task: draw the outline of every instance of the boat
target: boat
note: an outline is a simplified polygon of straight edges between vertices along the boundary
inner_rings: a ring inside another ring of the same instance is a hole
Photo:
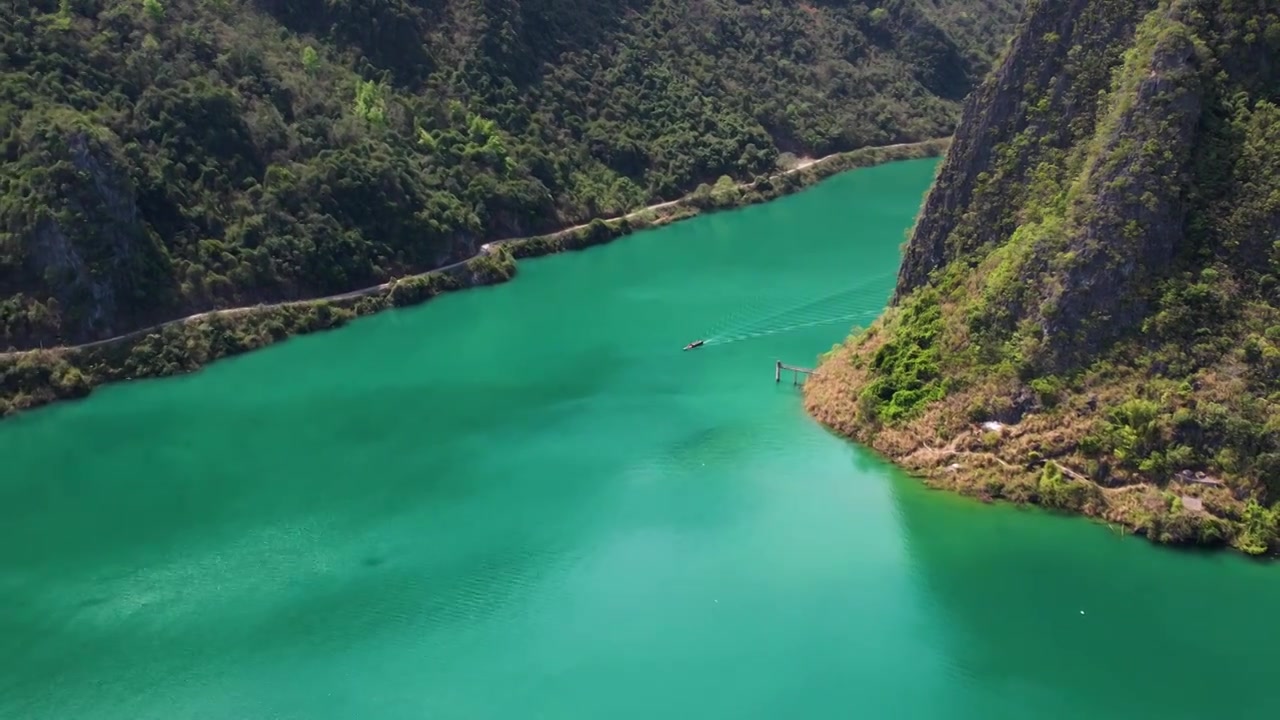
[[[686,351],[700,347],[706,342],[700,339],[692,342],[687,345],[682,349]]]

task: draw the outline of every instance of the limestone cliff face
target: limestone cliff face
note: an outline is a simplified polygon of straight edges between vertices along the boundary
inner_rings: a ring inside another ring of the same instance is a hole
[[[148,235],[141,219],[135,192],[127,176],[120,169],[122,164],[105,146],[83,130],[52,129],[55,152],[51,154],[46,188],[60,197],[49,205],[54,210],[34,219],[20,245],[24,250],[21,261],[27,270],[25,277],[41,278],[41,286],[31,289],[34,296],[46,291],[50,297],[32,315],[56,320],[67,342],[77,342],[115,333],[122,326],[147,318],[146,305],[164,298],[153,296],[166,290],[164,284],[155,284],[149,274],[157,265],[167,268],[167,257]],[[46,334],[40,322],[26,322],[7,328],[10,341],[22,346]],[[17,298],[33,301],[18,288]]]
[[[807,390],[808,407],[824,422],[877,448],[938,481],[986,496],[1030,500],[1107,517],[1166,541],[1230,542],[1252,553],[1280,546],[1280,506],[1268,511],[1263,504],[1280,500],[1280,4],[1272,0],[1042,0],[1030,3],[1001,64],[968,99],[956,135],[907,245],[892,306],[883,319],[828,358]]]
[[[985,201],[992,187],[1022,175],[1052,151],[1061,151],[1075,144],[1095,127],[1099,94],[1107,89],[1111,74],[1134,31],[1139,18],[1156,6],[1156,0],[1031,2],[1001,64],[967,100],[953,143],[919,218],[901,268],[897,298],[926,283],[931,272],[976,247],[1009,237],[1017,221],[1008,211],[1010,197],[1003,203]],[[1018,142],[1020,138],[1034,138],[1035,142]],[[1013,184],[1004,190],[1018,192]]]
[[[1194,44],[1185,33],[1173,33],[1158,40],[1149,58],[1137,60],[1139,74],[1133,86],[1121,88],[1124,103],[1113,110],[1096,136],[1099,154],[1079,178],[1081,192],[1067,209],[1066,220],[1069,259],[1048,269],[1037,315],[1055,367],[1087,361],[1102,344],[1114,340],[1139,324],[1148,313],[1147,290],[1168,272],[1185,241],[1186,207],[1181,194],[1188,175],[1203,98],[1197,72],[1198,60]]]
[[[1258,0],[1245,8],[1204,1],[1071,0],[1032,4],[1001,66],[969,100],[951,151],[928,198],[907,249],[894,302],[927,285],[937,272],[963,262],[977,268],[994,248],[1005,254],[1003,269],[1018,276],[1023,287],[989,294],[985,307],[976,308],[980,329],[1003,341],[1016,333],[1035,353],[1029,359],[1041,370],[1059,372],[1083,365],[1140,326],[1153,313],[1156,286],[1188,255],[1209,244],[1224,248],[1238,241],[1213,236],[1202,220],[1212,208],[1195,206],[1223,187],[1218,176],[1230,171],[1231,157],[1205,155],[1236,141],[1221,125],[1236,101],[1269,106],[1276,97],[1274,61],[1280,30],[1270,24],[1276,5]],[[1237,232],[1267,233],[1267,223],[1256,222]]]

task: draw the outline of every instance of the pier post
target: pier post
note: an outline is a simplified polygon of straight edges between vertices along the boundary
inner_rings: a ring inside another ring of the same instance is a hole
[[[788,371],[792,373],[793,386],[802,384],[799,379],[802,375],[807,377],[815,371],[813,369],[789,365],[777,360],[775,363],[775,384],[781,381],[781,372]]]

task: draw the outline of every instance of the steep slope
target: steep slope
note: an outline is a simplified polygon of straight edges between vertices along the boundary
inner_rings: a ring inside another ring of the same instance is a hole
[[[892,0],[877,2],[670,0],[12,0],[0,20],[0,349],[81,343],[207,309],[344,292],[471,255],[487,239],[541,232],[675,197],[717,177],[749,178],[775,169],[780,153],[815,154],[949,134],[961,99],[982,76],[1013,24],[1021,0]]]
[[[893,306],[879,322],[832,353],[806,392],[808,405],[820,420],[883,451],[936,482],[980,495],[1043,503],[1119,521],[1162,542],[1228,542],[1255,554],[1277,545],[1280,485],[1280,106],[1280,9],[1270,0],[1070,0],[1031,3],[1004,62],[968,100],[955,139],[908,244]]]

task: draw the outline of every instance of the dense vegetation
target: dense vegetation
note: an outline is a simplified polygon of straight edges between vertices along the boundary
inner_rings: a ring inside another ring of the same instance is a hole
[[[939,156],[946,150],[947,139],[880,148],[866,148],[828,156],[822,160],[739,185],[724,177],[713,186],[704,185],[680,199],[609,220],[594,219],[589,223],[534,237],[494,242],[474,258],[439,270],[397,278],[389,282],[327,299],[293,301],[222,310],[141,329],[108,340],[58,349],[0,353],[0,417],[62,399],[83,397],[98,385],[118,380],[164,376],[193,371],[216,359],[255,349],[294,335],[340,327],[352,318],[425,301],[443,292],[505,281],[515,275],[515,259],[590,247],[642,229],[654,227],[715,210],[763,202],[794,192],[841,171],[902,159]]]
[[[1032,3],[1006,60],[973,96],[908,246],[894,305],[884,319],[834,352],[809,390],[809,405],[822,420],[889,453],[938,482],[986,496],[1038,502],[1118,521],[1161,542],[1230,543],[1252,554],[1280,548],[1280,364],[1280,7],[1268,0],[1079,0]]]
[[[201,310],[329,294],[358,288],[469,256],[486,239],[538,233],[668,199],[720,178],[749,179],[772,171],[788,153],[813,155],[950,134],[962,98],[984,73],[1012,27],[1021,0],[866,0],[862,2],[693,0],[11,0],[0,20],[0,348],[66,344],[101,338]]]

